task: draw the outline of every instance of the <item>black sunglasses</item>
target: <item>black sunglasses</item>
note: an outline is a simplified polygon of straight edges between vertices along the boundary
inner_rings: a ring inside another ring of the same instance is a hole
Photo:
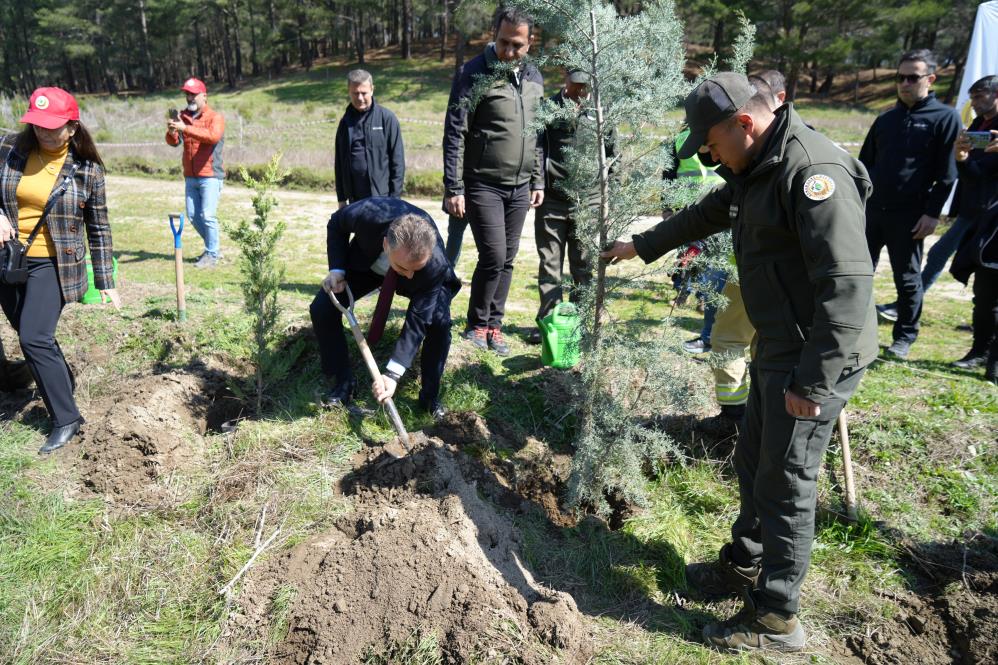
[[[910,84],[916,83],[921,79],[931,75],[929,74],[920,75],[914,74],[897,74],[895,78],[898,84],[906,82]]]

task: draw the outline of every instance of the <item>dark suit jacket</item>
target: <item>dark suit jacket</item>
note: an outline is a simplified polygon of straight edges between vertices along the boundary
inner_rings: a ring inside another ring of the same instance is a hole
[[[333,213],[327,225],[327,253],[329,270],[337,269],[352,272],[371,272],[371,265],[376,262],[383,250],[383,240],[391,222],[402,215],[415,214],[425,218],[436,229],[431,217],[423,210],[400,199],[389,197],[372,197],[349,205]],[[461,285],[446,254],[441,236],[436,232],[437,241],[430,259],[424,268],[416,272],[411,279],[399,275],[396,292],[410,299],[402,332],[395,346],[392,359],[409,369],[433,319],[439,297],[452,298]]]

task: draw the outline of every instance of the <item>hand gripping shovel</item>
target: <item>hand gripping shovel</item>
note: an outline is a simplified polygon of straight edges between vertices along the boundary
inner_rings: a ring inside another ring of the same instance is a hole
[[[332,292],[328,294],[333,304],[341,313],[345,315],[370,375],[375,380],[380,377],[381,373],[356,318],[354,311],[355,300],[349,285],[345,285],[349,303],[348,307],[344,306]],[[392,399],[388,397],[383,404],[397,434],[396,441],[390,442],[384,446],[385,451],[394,457],[399,458],[412,451],[410,439]],[[401,449],[398,443],[402,444]]]

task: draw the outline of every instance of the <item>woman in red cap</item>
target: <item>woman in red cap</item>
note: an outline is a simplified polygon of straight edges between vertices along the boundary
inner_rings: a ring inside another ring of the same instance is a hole
[[[112,276],[112,241],[107,216],[103,162],[89,133],[80,122],[78,104],[72,95],[60,88],[46,87],[35,90],[20,122],[27,125],[21,132],[0,138],[0,210],[0,243],[16,237],[26,246],[28,281],[18,285],[0,284],[0,306],[17,333],[26,360],[36,380],[54,427],[39,452],[44,454],[63,446],[77,434],[83,421],[73,397],[74,378],[54,336],[63,305],[80,300],[88,288],[84,240],[86,234],[93,265],[95,287],[116,307],[121,307]]]

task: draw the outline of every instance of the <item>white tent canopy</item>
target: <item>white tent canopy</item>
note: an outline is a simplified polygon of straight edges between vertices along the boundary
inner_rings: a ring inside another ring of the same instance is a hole
[[[965,125],[969,123],[972,116],[969,106],[969,88],[976,81],[985,76],[998,74],[998,0],[980,3],[977,12],[976,19],[963,76],[957,98],[956,108],[960,112]]]

